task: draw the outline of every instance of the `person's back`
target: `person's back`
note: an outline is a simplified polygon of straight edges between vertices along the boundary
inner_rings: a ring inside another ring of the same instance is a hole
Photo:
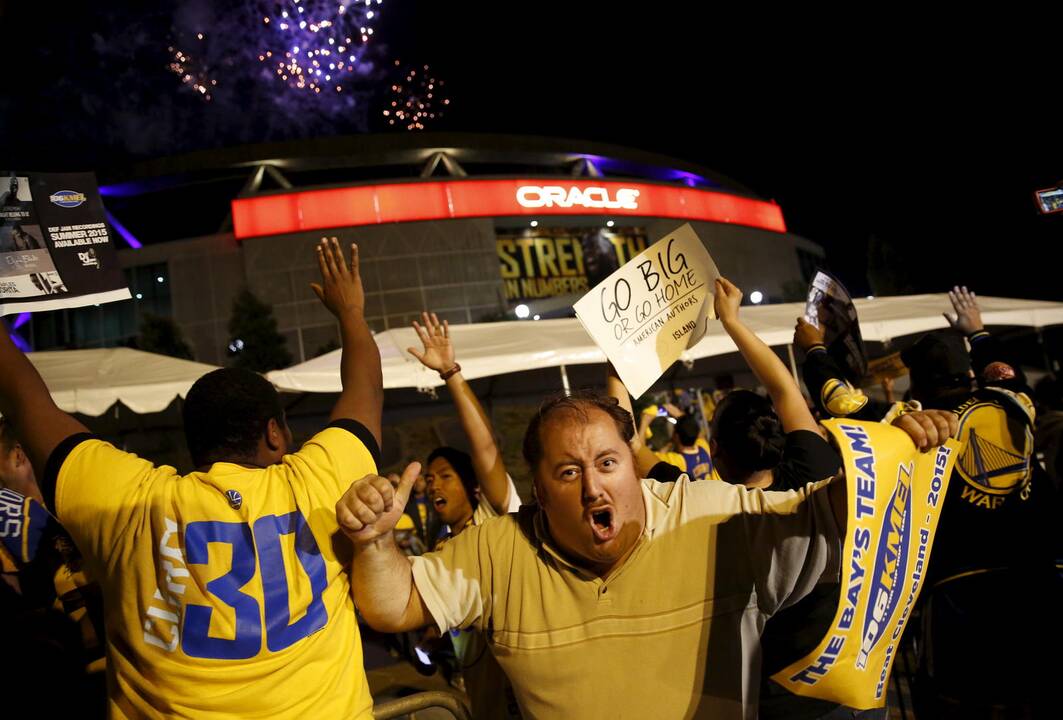
[[[262,377],[247,370],[219,369],[199,379],[185,397],[184,428],[195,471],[182,477],[173,467],[160,467],[87,434],[85,426],[56,408],[37,372],[0,330],[0,412],[10,418],[38,476],[44,501],[71,535],[103,590],[106,619],[109,710],[110,717],[372,717],[349,582],[350,544],[337,530],[334,503],[353,479],[376,471],[382,390],[378,350],[364,320],[364,301],[355,248],[349,270],[336,240],[317,249],[324,283],[312,287],[339,322],[343,344],[342,389],[331,414],[331,423],[295,453],[288,453],[292,440],[277,391]]]
[[[701,429],[697,420],[693,415],[688,413],[679,418],[676,424],[675,437],[679,447],[679,453],[685,465],[685,470],[692,480],[710,479],[713,475],[713,466],[708,444],[701,436]]]
[[[112,713],[120,716],[242,714],[259,707],[274,716],[359,717],[371,708],[345,564],[350,553],[332,542],[337,529],[334,514],[325,511],[342,492],[341,481],[374,470],[372,453],[345,428],[327,428],[282,463],[259,469],[226,462],[214,463],[208,471],[181,476],[172,467],[159,467],[98,440],[81,441],[66,458],[56,480],[56,507],[60,517],[90,559],[93,574],[102,579],[109,636],[108,659],[122,696],[112,699]],[[291,691],[294,687],[330,688],[312,698]],[[284,683],[262,682],[283,668]],[[105,495],[97,489],[107,482]]]

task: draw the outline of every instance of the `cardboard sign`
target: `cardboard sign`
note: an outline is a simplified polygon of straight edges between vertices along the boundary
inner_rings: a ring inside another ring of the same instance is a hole
[[[690,347],[697,343],[705,334],[708,321],[715,318],[713,303],[714,282],[719,273],[707,250],[690,225],[686,224],[640,253],[597,285],[574,305],[575,312],[590,336],[608,357],[632,395],[638,398]]]
[[[4,173],[0,175],[0,315],[20,312],[66,308],[123,300],[131,297],[123,276],[107,226],[95,178],[91,173],[64,174]]]
[[[872,360],[868,364],[864,385],[880,384],[885,380],[892,380],[907,375],[909,371],[897,352]]]
[[[771,677],[792,693],[841,703],[861,710],[884,706],[892,664],[900,648],[900,641],[923,586],[946,490],[961,446],[954,438],[932,452],[920,453],[906,433],[892,426],[869,422],[833,420],[824,423],[842,453],[847,486],[848,518],[842,555],[840,597],[837,611],[828,634],[814,651]]]

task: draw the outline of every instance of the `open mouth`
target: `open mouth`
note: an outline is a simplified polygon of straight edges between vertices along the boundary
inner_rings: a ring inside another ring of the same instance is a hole
[[[616,531],[612,509],[608,507],[600,507],[589,512],[588,518],[594,537],[597,542],[607,542],[615,537]]]

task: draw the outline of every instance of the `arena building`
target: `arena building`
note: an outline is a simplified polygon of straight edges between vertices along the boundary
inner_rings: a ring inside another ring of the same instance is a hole
[[[332,138],[215,150],[147,162],[99,178],[111,225],[128,247],[119,252],[135,300],[103,306],[36,314],[21,332],[34,349],[106,347],[128,343],[147,313],[174,318],[199,361],[221,365],[237,347],[228,327],[234,297],[244,286],[271,307],[296,363],[335,347],[339,334],[332,318],[308,287],[318,274],[312,245],[325,235],[359,243],[367,295],[367,320],[375,331],[406,325],[426,308],[457,324],[518,317],[564,317],[575,300],[644,247],[690,221],[724,274],[765,301],[800,299],[824,252],[816,243],[787,232],[781,208],[721,174],[677,159],[594,142],[517,136],[425,133]]]

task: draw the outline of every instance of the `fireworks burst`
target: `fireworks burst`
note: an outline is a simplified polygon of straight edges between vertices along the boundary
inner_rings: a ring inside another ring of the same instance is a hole
[[[212,93],[217,85],[217,81],[212,75],[211,70],[206,61],[205,37],[203,33],[196,33],[194,49],[190,54],[173,45],[167,47],[172,59],[167,67],[180,78],[181,83],[189,87],[207,102],[212,101]]]
[[[387,107],[382,113],[388,120],[389,125],[403,127],[410,131],[426,129],[426,124],[443,116],[442,109],[450,104],[450,99],[443,96],[444,81],[436,79],[431,72],[428,65],[408,69],[400,79],[390,86],[391,97]],[[400,61],[396,60],[395,66],[400,67]]]
[[[364,49],[374,33],[373,25],[379,19],[381,0],[275,0],[266,4],[256,22],[269,31],[265,45],[258,54],[258,60],[268,66],[277,79],[292,88],[320,94],[323,90],[335,93],[343,92],[344,82],[355,76]]]

